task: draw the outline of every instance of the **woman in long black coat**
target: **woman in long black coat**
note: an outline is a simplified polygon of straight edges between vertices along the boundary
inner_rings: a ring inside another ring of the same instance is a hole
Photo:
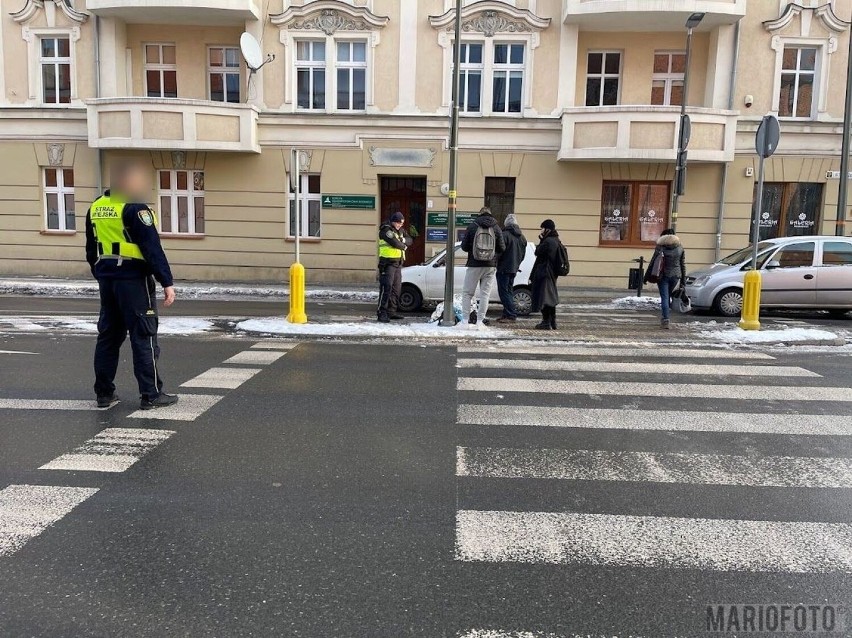
[[[556,307],[559,303],[559,298],[557,286],[557,263],[559,259],[559,236],[553,221],[548,219],[541,223],[542,232],[539,237],[540,241],[535,251],[536,259],[530,277],[532,292],[532,312],[542,312],[542,322],[536,325],[536,329],[549,330],[556,330]]]

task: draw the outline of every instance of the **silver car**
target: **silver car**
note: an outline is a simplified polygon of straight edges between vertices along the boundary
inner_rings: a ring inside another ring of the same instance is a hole
[[[758,266],[762,275],[761,308],[823,309],[839,317],[852,310],[852,237],[818,236],[803,236],[766,240],[758,244]],[[709,268],[693,272],[687,276],[686,285],[694,309],[709,309],[726,316],[737,316],[741,314],[743,299],[743,280],[745,272],[751,269],[752,249],[750,245],[723,259]]]

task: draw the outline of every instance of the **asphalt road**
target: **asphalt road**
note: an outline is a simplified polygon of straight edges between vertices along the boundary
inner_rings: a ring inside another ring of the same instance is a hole
[[[133,382],[126,360],[118,383],[124,401],[106,412],[89,409],[91,337],[16,335],[0,339],[0,636],[464,636],[486,638],[529,636],[705,636],[707,604],[852,604],[852,404],[849,355],[736,352],[576,348],[499,352],[488,346],[454,347],[237,340],[229,337],[165,338],[162,368],[168,386],[185,397],[178,410],[137,418]]]

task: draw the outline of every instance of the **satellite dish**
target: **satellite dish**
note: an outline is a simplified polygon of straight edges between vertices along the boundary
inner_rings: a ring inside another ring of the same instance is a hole
[[[257,40],[249,32],[243,32],[240,38],[240,46],[242,54],[249,68],[252,72],[256,71],[264,65],[264,61],[261,48]]]

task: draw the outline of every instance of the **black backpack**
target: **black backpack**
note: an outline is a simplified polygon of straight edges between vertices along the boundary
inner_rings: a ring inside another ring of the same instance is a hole
[[[559,241],[558,251],[557,255],[558,259],[555,270],[557,276],[567,276],[570,272],[570,262],[567,248]]]

